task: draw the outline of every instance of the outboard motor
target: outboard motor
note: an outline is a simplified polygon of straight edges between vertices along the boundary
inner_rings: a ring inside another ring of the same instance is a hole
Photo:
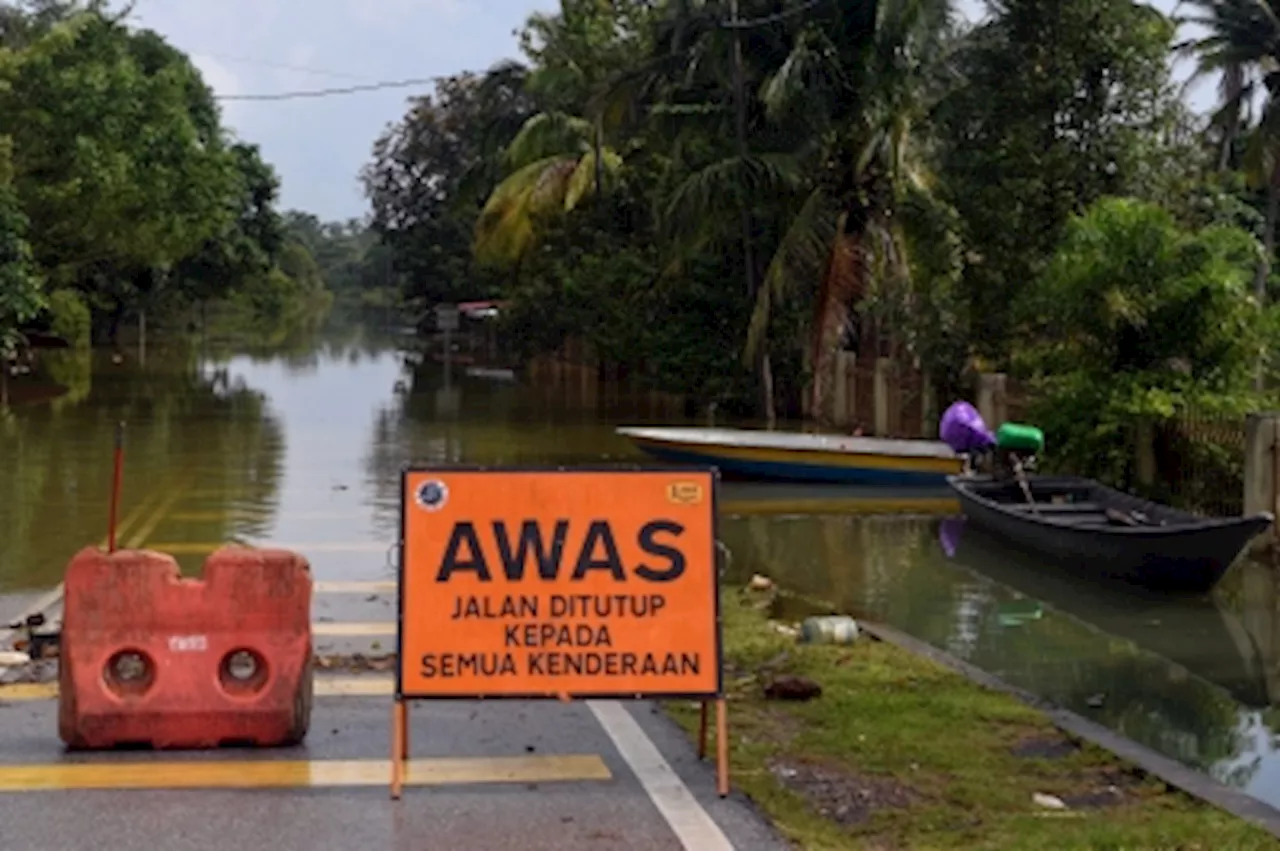
[[[944,412],[940,422],[939,434],[942,440],[958,455],[965,456],[967,470],[971,465],[972,458],[992,451],[997,443],[996,437],[987,426],[978,410],[970,403],[963,401],[956,401]]]

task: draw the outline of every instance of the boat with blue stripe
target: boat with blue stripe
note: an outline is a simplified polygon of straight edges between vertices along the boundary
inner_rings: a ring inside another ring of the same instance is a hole
[[[962,472],[963,458],[942,441],[882,438],[745,429],[682,427],[619,427],[616,433],[629,439],[641,451],[664,462],[716,466],[726,477],[881,486],[944,487],[948,476]]]

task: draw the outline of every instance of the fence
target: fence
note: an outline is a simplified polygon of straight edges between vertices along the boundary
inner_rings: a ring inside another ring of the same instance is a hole
[[[533,397],[553,409],[613,413],[650,420],[684,419],[686,412],[686,399],[682,395],[661,392],[644,386],[638,376],[625,374],[616,364],[601,363],[589,346],[576,339],[569,339],[556,351],[533,356],[523,366],[525,379],[534,392]]]
[[[1246,447],[1245,417],[1189,412],[1155,430],[1154,452],[1157,477],[1174,505],[1209,516],[1238,516],[1243,512]]]
[[[1132,433],[1132,488],[1164,502],[1207,516],[1234,516],[1243,512],[1246,447],[1246,419],[1242,416],[1190,411],[1146,430],[1135,423]],[[999,421],[1024,421],[1034,400],[1029,386],[1010,377],[984,376],[979,381],[979,407],[984,409],[982,385],[991,385],[992,411],[982,411],[993,424]]]
[[[836,428],[882,437],[915,438],[936,436],[938,414],[933,392],[919,370],[887,358],[859,361],[853,353],[842,352],[837,355],[835,382],[831,415]]]

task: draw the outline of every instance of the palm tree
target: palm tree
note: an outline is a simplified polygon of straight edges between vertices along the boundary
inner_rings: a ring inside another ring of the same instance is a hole
[[[538,222],[544,217],[571,212],[589,195],[601,189],[602,174],[614,171],[622,164],[619,154],[600,144],[592,122],[560,112],[541,112],[529,118],[506,148],[503,159],[509,173],[489,196],[476,224],[475,253],[479,260],[500,268],[513,268],[536,242]]]
[[[675,2],[653,62],[612,83],[615,93],[629,91],[658,102],[650,112],[673,124],[666,137],[677,182],[671,189],[665,219],[685,251],[718,242],[730,247],[740,238],[738,222],[716,212],[731,204],[751,210],[755,247],[767,261],[760,272],[743,358],[755,365],[767,387],[768,330],[776,301],[799,294],[812,299],[806,353],[813,377],[804,407],[823,420],[834,377],[831,362],[849,318],[850,306],[882,291],[906,292],[908,262],[899,207],[907,191],[927,191],[926,154],[920,129],[929,112],[936,67],[947,55],[945,38],[952,17],[950,0],[883,0],[861,4],[816,3],[789,14],[746,10],[745,78],[754,96],[747,109],[752,150],[744,152],[728,144],[735,134],[730,101],[732,36],[725,32],[726,10],[722,2]],[[718,156],[691,162],[683,147],[686,139],[697,137],[722,140]]]
[[[600,4],[590,0],[561,0],[559,12],[553,15],[537,13],[531,16],[522,37],[525,49],[540,67],[527,79],[527,89],[545,109],[527,120],[507,146],[503,162],[510,172],[493,191],[477,222],[475,252],[479,260],[510,269],[536,243],[539,218],[571,212],[589,195],[603,192],[605,177],[621,165],[621,156],[606,144],[605,115],[590,96],[601,85],[607,69],[647,50],[645,38],[651,3],[645,0]],[[585,116],[570,112],[585,102],[588,107]]]
[[[612,78],[595,97],[595,108],[615,125],[640,116],[646,136],[667,158],[666,206],[661,211],[672,255],[666,274],[680,275],[683,261],[700,250],[721,248],[728,254],[738,250],[748,299],[755,299],[760,270],[755,265],[759,235],[776,229],[778,210],[798,212],[803,198],[799,161],[790,153],[800,142],[796,130],[765,122],[759,98],[747,102],[746,90],[755,90],[786,56],[790,37],[790,25],[734,29],[737,4],[732,0],[672,0],[656,28],[655,46],[649,59]],[[750,354],[759,382],[763,413],[770,424],[775,420],[771,369],[767,350],[755,346]],[[726,209],[740,214],[737,219],[723,214]],[[752,154],[751,147],[769,153]]]
[[[1197,77],[1220,73],[1222,102],[1214,120],[1223,130],[1221,165],[1228,165],[1238,135],[1244,130],[1245,149],[1242,165],[1252,187],[1264,189],[1266,194],[1263,257],[1259,260],[1255,278],[1255,296],[1260,306],[1265,303],[1267,285],[1275,255],[1277,222],[1280,213],[1280,0],[1182,0],[1196,12],[1183,21],[1205,28],[1209,33],[1182,46],[1198,55]],[[1253,103],[1262,100],[1256,123],[1251,122]],[[1263,379],[1261,367],[1257,378],[1259,389]]]
[[[910,273],[901,207],[908,192],[928,192],[927,150],[919,128],[927,120],[939,63],[947,57],[945,37],[953,20],[950,0],[886,0],[874,5],[872,16],[856,12],[834,22],[813,21],[800,32],[788,57],[766,83],[761,94],[773,120],[804,123],[822,146],[796,152],[807,172],[822,174],[778,247],[758,297],[748,349],[760,343],[773,301],[800,283],[790,271],[797,265],[812,264],[815,246],[826,243],[821,281],[813,301],[807,350],[813,376],[807,405],[812,416],[825,419],[834,375],[831,362],[849,318],[849,308],[875,295],[907,297]],[[891,354],[900,354],[896,333],[891,339]],[[830,240],[819,225],[830,228]]]

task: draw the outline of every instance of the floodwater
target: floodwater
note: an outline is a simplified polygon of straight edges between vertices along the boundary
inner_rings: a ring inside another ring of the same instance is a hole
[[[118,542],[172,552],[189,572],[223,541],[265,542],[304,549],[318,579],[389,579],[397,530],[399,470],[406,461],[547,464],[640,460],[612,428],[621,423],[681,423],[682,411],[660,397],[591,385],[574,376],[523,383],[443,365],[414,352],[412,339],[352,329],[261,351],[231,351],[194,345],[129,352],[121,364],[104,353],[52,356],[41,368],[69,390],[59,398],[0,410],[0,595],[20,595],[55,585],[73,552],[106,538],[115,428],[123,420],[125,459]],[[1076,582],[1007,550],[943,514],[884,514],[895,496],[849,489],[727,484],[722,495],[720,535],[732,552],[730,582],[764,572],[800,594],[859,616],[882,620],[1280,807],[1280,715],[1271,708],[1280,696],[1280,602],[1276,574],[1266,565],[1239,564],[1212,599],[1179,603]],[[933,494],[913,508],[938,507]]]

